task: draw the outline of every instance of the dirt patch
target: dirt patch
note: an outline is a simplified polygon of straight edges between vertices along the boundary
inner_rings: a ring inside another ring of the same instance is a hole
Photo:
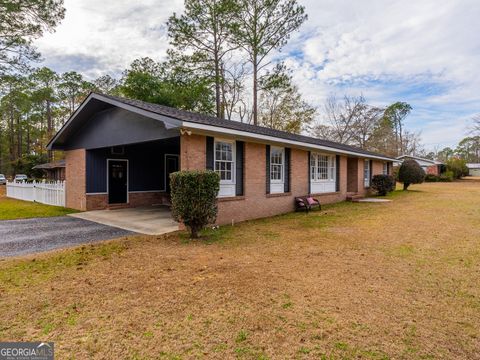
[[[58,358],[186,359],[191,358],[219,359],[352,358],[381,359],[478,358],[480,319],[480,208],[480,182],[469,182],[412,186],[413,192],[394,194],[391,204],[338,204],[310,214],[293,214],[241,224],[206,233],[208,241],[191,242],[181,233],[158,237],[138,237],[30,258],[0,262],[0,338],[12,340],[37,339],[55,341]]]

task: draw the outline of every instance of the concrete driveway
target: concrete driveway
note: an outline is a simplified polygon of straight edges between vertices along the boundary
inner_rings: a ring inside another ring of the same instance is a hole
[[[49,218],[41,218],[0,221],[0,258],[41,252],[59,248],[63,248],[81,244],[116,238],[131,234],[133,233],[126,230],[100,224],[93,222],[71,217],[51,217]]]
[[[96,222],[105,225],[117,227],[125,230],[148,235],[159,235],[179,230],[178,223],[173,220],[169,208],[165,206],[151,206],[147,207],[142,207],[108,210],[89,211],[80,213],[71,214],[68,216]]]

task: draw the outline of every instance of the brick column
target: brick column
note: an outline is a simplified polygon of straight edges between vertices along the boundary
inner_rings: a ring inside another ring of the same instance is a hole
[[[86,210],[86,153],[85,149],[79,149],[75,150],[65,151],[66,171],[66,207],[81,210]]]

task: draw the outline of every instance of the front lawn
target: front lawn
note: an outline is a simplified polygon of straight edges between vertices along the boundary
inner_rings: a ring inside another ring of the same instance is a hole
[[[340,203],[310,214],[297,213],[249,222],[206,232],[207,240],[191,242],[181,232],[158,237],[140,236],[25,258],[0,261],[0,339],[54,341],[58,358],[95,359],[111,358],[134,359],[323,359],[459,359],[478,358],[480,339],[480,182],[434,183],[412,186],[412,192],[395,192],[390,203]]]
[[[51,206],[38,203],[18,200],[5,197],[5,186],[0,186],[0,220],[6,220],[41,217],[63,216],[77,211],[63,207]]]

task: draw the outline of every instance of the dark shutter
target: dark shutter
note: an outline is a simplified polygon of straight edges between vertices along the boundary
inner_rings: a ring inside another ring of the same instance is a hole
[[[206,169],[209,170],[214,170],[214,138],[212,137],[206,137]]]
[[[270,145],[266,145],[266,194],[269,194],[270,192]]]
[[[336,155],[336,192],[339,192],[340,190],[340,155]]]
[[[242,141],[236,141],[236,196],[242,196],[244,193],[244,178],[243,174],[244,164],[244,142]]]
[[[286,193],[290,192],[290,167],[291,149],[289,148],[285,148],[285,157],[284,176],[284,192]]]
[[[311,153],[312,152],[308,151],[307,169],[308,179],[308,195],[312,194],[311,193]]]
[[[370,170],[370,174],[369,187],[371,186],[373,175],[373,160],[370,160],[370,165],[369,163]]]

